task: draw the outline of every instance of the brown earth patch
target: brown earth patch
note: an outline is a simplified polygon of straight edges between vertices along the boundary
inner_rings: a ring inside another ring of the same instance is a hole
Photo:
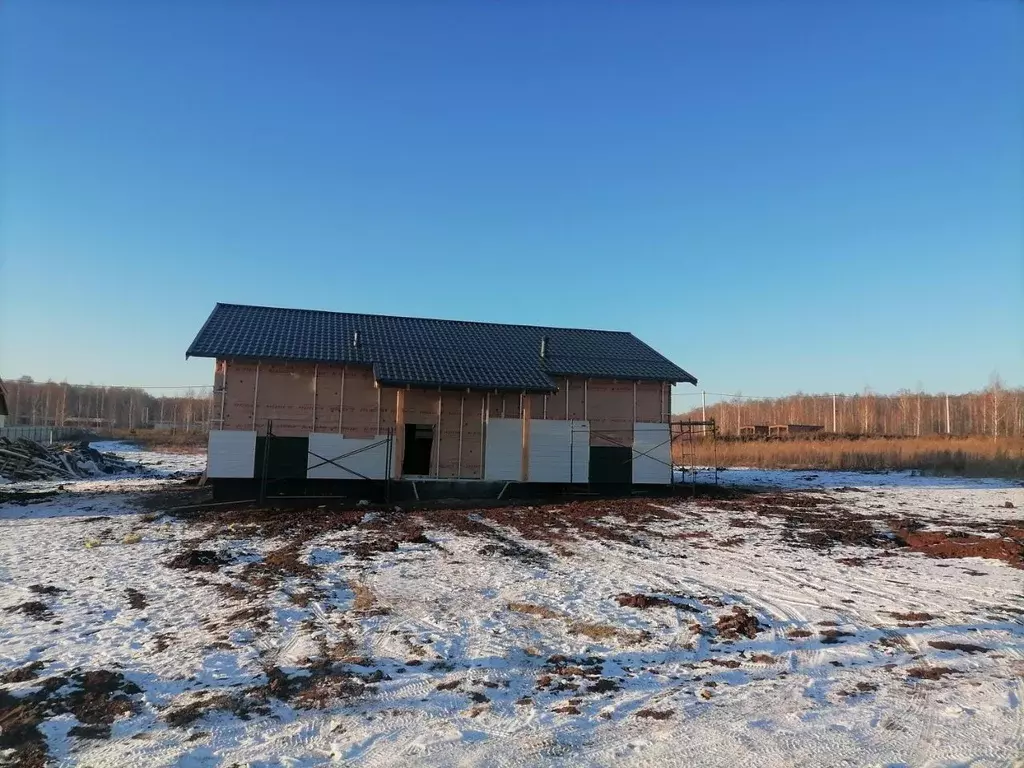
[[[953,531],[938,531],[916,532],[898,527],[894,532],[898,539],[913,551],[922,553],[930,557],[945,558],[979,557],[1004,561],[1017,568],[1024,568],[1024,545],[1010,539],[975,536]]]
[[[758,632],[768,628],[759,623],[757,619],[744,608],[739,606],[734,606],[731,612],[721,615],[716,621],[715,626],[720,637],[724,639],[738,639],[741,635],[751,639],[755,638]]]
[[[793,629],[786,633],[787,637],[792,638],[804,638],[812,636],[814,634],[810,630],[802,629]]]
[[[44,603],[40,601],[27,601],[4,609],[6,613],[20,613],[30,618],[37,620],[48,620],[53,618],[53,614],[49,607]]]
[[[736,660],[730,659],[711,658],[707,660],[714,666],[730,668],[737,668],[741,666],[740,662]]]
[[[836,629],[826,629],[819,632],[822,644],[836,644],[841,642],[841,638],[856,636],[853,633],[847,632]]]
[[[642,709],[635,713],[635,717],[658,720],[667,720],[674,714],[674,710],[664,710]]]
[[[453,680],[451,681],[437,684],[436,687],[437,690],[452,690],[459,687],[461,680]]]
[[[54,596],[62,593],[66,593],[68,590],[51,585],[32,584],[27,588],[35,594]]]
[[[220,553],[210,550],[198,550],[192,549],[180,553],[166,563],[167,567],[207,572],[212,572],[229,563],[230,559]]]
[[[956,674],[958,670],[952,668],[939,666],[918,666],[907,670],[908,677],[919,679],[937,680],[947,675]]]
[[[10,684],[19,683],[38,678],[38,671],[44,667],[43,663],[39,661],[34,661],[21,667],[8,671],[0,676],[0,684]]]
[[[144,594],[137,590],[129,587],[125,591],[129,604],[132,609],[144,609],[147,605],[147,601]]]
[[[614,598],[620,606],[627,607],[632,607],[640,609],[646,609],[652,607],[665,607],[672,606],[673,602],[667,598],[654,595],[632,594],[623,593]]]
[[[352,610],[358,613],[369,615],[385,615],[391,612],[389,609],[380,605],[376,594],[367,586],[358,582],[351,582],[350,587],[354,593],[354,597],[352,605]]]
[[[974,644],[940,640],[938,641],[929,641],[929,645],[934,648],[941,650],[960,651],[971,654],[976,653],[987,653],[993,649],[987,647]]]
[[[47,718],[70,713],[85,727],[79,735],[89,734],[90,738],[107,738],[110,726],[117,718],[134,711],[135,705],[130,697],[142,692],[137,686],[125,680],[121,673],[101,670],[74,673],[46,678],[37,689],[23,696],[15,697],[0,688],[0,750],[12,750],[9,755],[14,765],[41,768],[48,763],[47,745],[39,726]]]
[[[554,708],[550,711],[557,713],[571,715],[577,715],[581,714],[581,710],[574,705],[566,705],[559,707]]]
[[[776,658],[768,654],[753,654],[750,660],[756,663],[770,664],[774,664],[778,661]]]
[[[915,622],[926,622],[936,619],[937,617],[931,614],[924,612],[889,612],[889,615],[900,621]]]

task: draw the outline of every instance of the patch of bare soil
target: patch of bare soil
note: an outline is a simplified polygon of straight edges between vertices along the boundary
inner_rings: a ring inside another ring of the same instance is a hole
[[[940,640],[938,641],[929,641],[929,645],[934,648],[941,650],[962,651],[970,654],[977,653],[987,653],[993,649],[987,647],[974,644]]]
[[[777,663],[777,659],[769,654],[753,654],[751,657],[751,661],[756,663],[773,664]]]
[[[213,572],[230,562],[229,558],[222,554],[211,550],[193,550],[183,551],[166,563],[167,567],[208,572]]]
[[[367,586],[358,582],[353,582],[349,584],[354,594],[352,610],[365,615],[385,615],[390,612],[388,608],[380,605],[377,595]]]
[[[16,605],[8,607],[4,609],[6,613],[20,613],[30,618],[37,620],[48,620],[53,618],[53,614],[49,607],[44,603],[40,601],[27,601]]]
[[[739,606],[734,606],[731,612],[723,614],[716,620],[715,627],[720,637],[727,640],[738,639],[741,635],[751,639],[755,638],[758,632],[768,628],[759,623],[757,619],[744,608]]]
[[[889,612],[889,615],[901,621],[910,622],[925,622],[933,620],[938,617],[925,612]]]
[[[842,638],[855,636],[854,633],[847,632],[836,629],[828,629],[819,631],[822,644],[836,644],[842,641]]]
[[[269,714],[269,708],[266,704],[242,693],[229,694],[225,693],[213,693],[193,701],[186,705],[176,707],[171,709],[164,714],[164,720],[172,727],[186,727],[211,712],[226,711],[231,712],[240,719],[247,720],[254,714]]]
[[[632,607],[642,609],[646,609],[652,607],[664,607],[671,604],[666,598],[652,595],[634,594],[628,594],[624,593],[619,595],[615,598],[619,605],[625,607]]]
[[[641,709],[635,713],[635,717],[658,720],[667,720],[674,714],[674,710],[665,710]]]
[[[53,596],[67,592],[68,590],[51,585],[32,584],[27,588],[35,594]]]
[[[936,558],[948,558],[979,557],[1000,560],[1018,568],[1024,568],[1024,545],[1010,539],[975,536],[953,531],[913,531],[898,527],[894,532],[897,538],[912,550]]]
[[[874,683],[866,682],[857,682],[854,689],[848,690],[841,690],[837,693],[842,696],[855,696],[877,691],[878,685]]]
[[[919,679],[937,680],[944,676],[957,673],[959,671],[952,668],[939,666],[918,666],[907,670],[908,677]]]
[[[125,680],[121,673],[104,670],[95,670],[51,677],[44,680],[36,690],[23,696],[16,697],[0,688],[0,750],[11,750],[12,765],[41,768],[48,763],[47,745],[39,726],[47,718],[67,714],[73,715],[84,727],[81,733],[93,738],[109,738],[110,725],[118,718],[135,710],[135,704],[131,697],[142,692],[137,686]]]
[[[129,587],[125,591],[131,608],[140,610],[145,608],[148,604],[144,594],[137,590]]]
[[[44,667],[43,663],[39,661],[33,661],[33,662],[0,675],[0,684],[10,684],[19,683],[38,678],[38,671]]]

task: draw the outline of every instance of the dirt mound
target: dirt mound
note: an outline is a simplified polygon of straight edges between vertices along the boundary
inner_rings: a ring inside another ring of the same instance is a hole
[[[755,638],[758,632],[768,628],[759,623],[757,619],[744,608],[735,605],[731,612],[722,615],[717,619],[715,626],[720,637],[724,639],[738,639],[741,635],[751,639]]]
[[[125,592],[129,602],[130,607],[134,609],[144,609],[148,604],[144,594],[133,588],[127,588]]]
[[[1024,545],[1010,539],[975,536],[953,531],[938,531],[916,532],[905,529],[897,529],[893,532],[901,542],[912,550],[936,558],[952,558],[975,557],[1000,560],[1019,568],[1024,568]]]
[[[220,553],[210,550],[186,550],[176,556],[166,563],[167,567],[199,571],[212,572],[229,563],[230,559]]]

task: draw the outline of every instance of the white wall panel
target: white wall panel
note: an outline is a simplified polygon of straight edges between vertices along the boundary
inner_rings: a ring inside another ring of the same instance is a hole
[[[563,483],[570,481],[570,422],[563,420],[551,420],[533,419],[530,426],[528,481],[533,482]]]
[[[571,483],[589,483],[590,431],[590,421],[575,420],[570,422],[572,434],[571,461],[572,466],[571,473]]]
[[[388,445],[385,435],[374,438],[351,438],[329,433],[309,433],[309,453],[307,459],[307,477],[311,479],[365,479],[384,479],[386,475]]]
[[[209,434],[207,476],[211,478],[253,478],[256,440],[256,431],[211,430]]]
[[[521,419],[512,419],[490,418],[486,422],[484,464],[484,480],[520,480],[522,463],[522,432],[523,424]]]
[[[633,482],[640,484],[670,484],[672,479],[671,456],[670,425],[665,423],[638,423],[634,424],[633,461]]]

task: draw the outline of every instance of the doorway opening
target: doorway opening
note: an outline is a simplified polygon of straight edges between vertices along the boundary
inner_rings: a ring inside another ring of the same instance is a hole
[[[402,476],[416,475],[425,476],[430,474],[430,462],[432,445],[434,437],[434,425],[420,424],[405,424],[405,445],[402,463]]]

